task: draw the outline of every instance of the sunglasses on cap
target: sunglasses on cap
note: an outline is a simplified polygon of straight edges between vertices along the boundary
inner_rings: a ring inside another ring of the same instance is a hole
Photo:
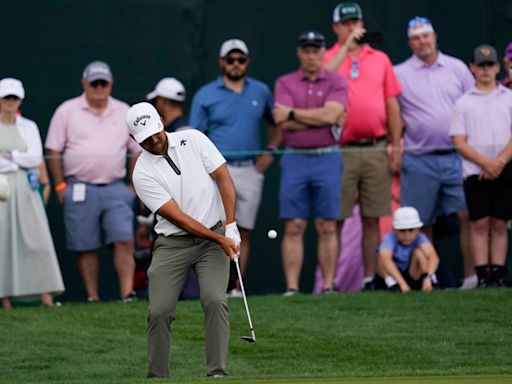
[[[428,18],[424,17],[415,17],[408,22],[408,28],[412,28],[418,25],[432,24],[430,20]]]
[[[104,88],[108,86],[109,84],[109,82],[105,80],[97,80],[90,82],[90,86],[94,88],[100,87]]]
[[[3,99],[10,100],[20,100],[20,98],[18,96],[14,95],[7,95],[3,97]]]
[[[246,63],[247,61],[247,57],[246,57],[240,56],[242,57],[227,57],[223,60],[228,64],[231,65],[235,63],[235,61],[242,65]]]

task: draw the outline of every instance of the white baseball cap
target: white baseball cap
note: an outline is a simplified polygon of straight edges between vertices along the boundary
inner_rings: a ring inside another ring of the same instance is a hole
[[[250,54],[247,46],[244,41],[243,41],[239,39],[229,39],[224,42],[221,46],[219,54],[219,57],[222,58],[228,55],[231,51],[235,50],[239,50],[246,55]]]
[[[164,128],[160,116],[154,106],[147,102],[142,102],[132,106],[127,113],[126,117],[126,121],[129,131],[139,144],[149,137],[163,130]]]
[[[407,229],[422,228],[423,224],[420,219],[418,211],[413,207],[404,206],[406,207],[401,207],[396,210],[393,216],[392,224],[394,229],[398,230]]]
[[[25,93],[22,82],[20,80],[13,78],[5,78],[0,81],[0,98],[12,95],[16,96],[21,99],[25,99]]]
[[[185,101],[186,95],[185,88],[181,82],[175,78],[171,77],[167,77],[160,80],[157,84],[154,90],[146,95],[146,100],[152,100],[158,96],[163,97],[167,99],[179,101]]]

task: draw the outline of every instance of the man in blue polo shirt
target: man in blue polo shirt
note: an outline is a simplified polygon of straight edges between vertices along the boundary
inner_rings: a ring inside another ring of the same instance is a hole
[[[269,88],[261,82],[247,76],[249,61],[249,51],[245,43],[238,39],[231,39],[224,42],[220,48],[219,63],[222,72],[219,77],[198,90],[193,99],[190,116],[190,125],[206,134],[221,152],[227,160],[229,171],[234,181],[237,195],[237,221],[241,236],[240,266],[243,276],[248,262],[250,232],[254,226],[260,202],[265,172],[273,161],[272,152],[276,150],[280,140],[278,132],[274,127],[272,115],[273,101]],[[266,120],[269,125],[267,152],[256,156],[262,148],[260,137],[261,120]],[[241,297],[238,286],[229,292],[230,296]]]

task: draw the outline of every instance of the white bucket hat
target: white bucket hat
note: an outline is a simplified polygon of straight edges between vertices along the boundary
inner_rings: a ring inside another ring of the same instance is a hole
[[[422,228],[423,224],[420,219],[418,211],[413,207],[409,207],[401,207],[396,210],[393,216],[392,224],[394,229],[398,230],[409,229]]]

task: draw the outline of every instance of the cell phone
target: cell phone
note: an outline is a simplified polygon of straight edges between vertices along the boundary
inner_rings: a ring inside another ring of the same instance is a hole
[[[383,33],[381,32],[366,32],[358,41],[359,44],[363,44],[367,43],[372,44],[376,44],[378,45],[383,43]]]

